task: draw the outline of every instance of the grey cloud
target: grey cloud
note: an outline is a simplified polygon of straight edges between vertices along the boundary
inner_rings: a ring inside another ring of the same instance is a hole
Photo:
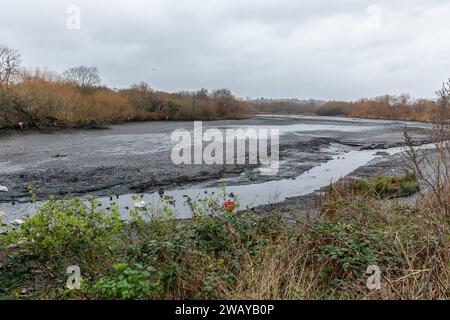
[[[61,71],[71,66],[80,64],[97,65],[106,84],[119,87],[127,86],[133,82],[146,81],[158,89],[172,91],[186,89],[228,87],[241,96],[290,97],[332,99],[351,99],[388,93],[408,92],[417,97],[431,97],[442,81],[450,76],[450,41],[450,2],[441,0],[360,1],[352,0],[327,1],[323,0],[291,1],[231,0],[191,1],[159,0],[96,1],[76,0],[4,1],[0,2],[0,41],[21,50],[25,66],[47,66],[49,70]],[[73,4],[81,8],[81,30],[66,29],[66,7]],[[366,9],[371,5],[377,5],[381,11],[380,29],[373,30],[368,27]]]

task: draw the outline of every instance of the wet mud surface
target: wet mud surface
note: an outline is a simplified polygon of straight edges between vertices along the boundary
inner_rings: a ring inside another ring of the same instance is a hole
[[[111,194],[150,193],[162,188],[166,190],[180,188],[217,186],[219,180],[228,185],[239,185],[254,184],[297,177],[311,169],[328,161],[336,154],[357,150],[385,149],[403,145],[403,130],[406,126],[419,143],[426,143],[427,124],[398,121],[370,120],[324,117],[260,115],[244,120],[203,122],[203,129],[216,128],[223,130],[232,128],[276,128],[280,130],[280,166],[277,174],[271,176],[261,175],[257,165],[173,165],[170,154],[175,143],[171,141],[171,135],[174,130],[182,128],[192,131],[193,122],[149,122],[112,125],[106,130],[78,130],[47,133],[29,133],[0,136],[0,185],[8,186],[9,192],[0,192],[0,203],[29,202],[28,187],[32,185],[39,199],[44,200],[52,195],[61,196],[65,194],[107,196]],[[364,176],[393,172],[400,169],[400,157],[385,155],[355,171],[355,175]]]

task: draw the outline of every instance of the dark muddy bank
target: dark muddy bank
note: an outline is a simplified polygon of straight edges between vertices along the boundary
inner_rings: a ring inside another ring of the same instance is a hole
[[[292,116],[256,116],[251,119],[203,122],[204,129],[215,127],[220,129],[255,126],[279,128],[281,133],[280,142],[280,169],[276,176],[262,176],[255,165],[173,165],[170,156],[174,142],[169,141],[173,130],[181,128],[192,130],[193,122],[150,122],[113,125],[107,130],[73,130],[69,132],[59,131],[48,133],[30,133],[0,137],[0,185],[8,186],[9,192],[0,192],[0,202],[24,202],[29,201],[27,189],[31,184],[36,191],[39,199],[45,199],[52,195],[62,195],[70,193],[76,195],[93,194],[99,196],[106,196],[113,193],[120,194],[151,192],[163,187],[168,190],[175,188],[194,186],[214,186],[221,180],[230,185],[254,184],[274,180],[294,178],[316,166],[331,159],[335,149],[344,152],[354,150],[381,149],[403,145],[403,130],[406,125],[419,142],[425,142],[427,125],[422,123],[341,118]]]

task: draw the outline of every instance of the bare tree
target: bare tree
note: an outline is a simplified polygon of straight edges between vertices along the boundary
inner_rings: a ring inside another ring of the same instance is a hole
[[[31,108],[28,108],[32,101],[21,99],[14,90],[10,90],[9,84],[19,75],[19,69],[21,61],[21,56],[17,50],[9,48],[5,45],[0,45],[0,115],[6,119],[11,112],[11,110],[15,110],[22,117],[26,119],[26,125],[35,127],[38,126],[38,122],[37,111],[33,112]],[[13,124],[22,127],[22,123],[13,122]],[[12,121],[8,119],[7,121]]]
[[[77,67],[71,68],[63,72],[63,76],[66,80],[71,82],[81,88],[92,88],[96,86],[100,85],[101,81],[100,75],[97,67],[93,66],[89,67],[85,66],[81,66]]]
[[[228,114],[233,114],[235,110],[234,109],[235,98],[234,97],[229,89],[218,89],[213,92],[213,98],[215,101],[217,109],[219,116],[223,117],[227,115]]]
[[[412,99],[410,95],[406,93],[402,93],[398,98],[398,104],[399,102],[400,106],[405,107],[411,104],[412,103]]]
[[[432,121],[432,128],[429,133],[430,139],[434,145],[434,153],[428,156],[422,154],[420,148],[415,148],[415,142],[405,129],[405,140],[408,147],[406,154],[410,164],[418,176],[429,189],[437,202],[440,205],[446,216],[450,217],[450,197],[449,193],[450,187],[450,80],[446,83],[444,83],[441,90],[437,92],[438,98]]]
[[[196,98],[201,99],[208,99],[209,95],[208,90],[204,88],[203,88],[199,90],[195,93],[196,97]]]
[[[0,85],[8,85],[15,75],[16,76],[18,73],[21,60],[21,57],[18,51],[10,48],[5,45],[0,45]]]
[[[153,90],[148,83],[142,81],[142,82],[134,84],[133,84],[129,87],[133,90],[141,92],[153,92]]]

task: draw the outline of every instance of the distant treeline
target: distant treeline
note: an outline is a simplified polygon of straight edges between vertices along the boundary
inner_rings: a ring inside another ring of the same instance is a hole
[[[425,121],[432,120],[433,114],[437,102],[433,100],[421,99],[413,99],[407,94],[403,94],[398,96],[392,95],[386,95],[369,99],[363,99],[353,102],[332,101],[328,102],[317,109],[315,113],[322,116],[344,116],[368,118],[391,119]]]
[[[102,86],[99,73],[97,67],[88,67],[82,66],[68,69],[61,75],[45,71],[25,71],[19,68],[20,64],[20,55],[17,51],[0,44],[0,128],[54,126],[96,126],[105,123],[128,121],[161,120],[207,120],[237,118],[245,117],[247,110],[247,104],[239,100],[227,89],[220,89],[209,92],[205,89],[191,92],[167,93],[153,90],[148,84],[144,83],[135,84],[126,89],[112,89]]]
[[[250,108],[251,112],[285,114],[311,114],[323,116],[341,116],[382,119],[393,119],[406,120],[425,121],[432,120],[433,112],[437,104],[436,100],[422,99],[413,99],[409,94],[402,94],[400,95],[385,95],[373,98],[363,98],[353,102],[339,101],[303,100],[292,99],[284,100],[279,100],[261,99],[249,101]]]
[[[262,98],[254,100],[248,101],[251,108],[249,110],[252,112],[262,113],[281,114],[314,114],[320,106],[324,104],[325,101],[309,99],[311,100],[286,99],[267,99]]]

